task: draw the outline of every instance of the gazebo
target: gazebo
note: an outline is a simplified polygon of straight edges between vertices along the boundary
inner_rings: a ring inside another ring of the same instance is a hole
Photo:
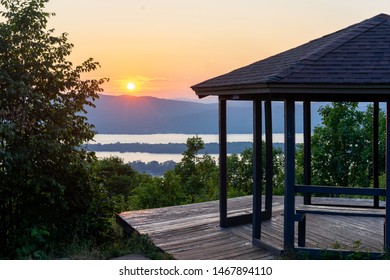
[[[390,143],[390,69],[390,16],[385,14],[379,15],[289,50],[195,85],[191,87],[200,98],[208,96],[219,96],[219,120],[220,218],[220,226],[225,227],[252,222],[253,226],[253,243],[263,245],[261,239],[261,221],[272,217],[272,119],[271,102],[284,100],[285,136],[284,232],[283,240],[285,253],[297,249],[295,242],[295,222],[299,222],[298,232],[304,228],[305,213],[328,214],[325,210],[311,212],[297,211],[295,201],[296,194],[303,193],[305,197],[304,201],[305,205],[311,205],[311,193],[367,195],[374,197],[372,208],[379,208],[379,196],[385,197],[385,206],[382,214],[371,214],[370,209],[365,212],[332,211],[330,214],[337,215],[380,217],[386,218],[390,211],[390,155],[389,151]],[[340,102],[370,102],[374,103],[373,140],[373,168],[374,188],[354,188],[311,185],[311,103],[319,101]],[[253,214],[229,218],[227,208],[227,126],[226,121],[227,101],[253,101],[253,135],[254,164],[253,187]],[[304,185],[296,186],[295,173],[295,104],[303,101],[304,111]],[[386,136],[386,189],[380,189],[378,179],[378,120],[379,102],[386,102],[387,131]],[[264,105],[266,143],[265,205],[262,205],[262,122],[263,103]],[[384,249],[390,252],[390,223],[384,223]],[[304,233],[299,233],[298,247],[304,247]]]

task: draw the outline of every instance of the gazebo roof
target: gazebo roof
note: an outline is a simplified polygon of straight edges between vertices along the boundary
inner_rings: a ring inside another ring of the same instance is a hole
[[[262,60],[220,76],[207,80],[191,87],[200,98],[210,95],[223,95],[238,99],[242,97],[252,99],[259,95],[273,100],[286,98],[318,100],[329,100],[337,99],[341,94],[348,99],[358,95],[360,101],[375,99],[387,99],[390,94],[390,16],[385,14],[379,15],[289,50]]]

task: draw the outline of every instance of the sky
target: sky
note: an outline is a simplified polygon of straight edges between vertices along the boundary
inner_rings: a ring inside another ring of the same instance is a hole
[[[76,66],[91,57],[101,64],[101,69],[88,74],[84,78],[95,78],[106,77],[111,80],[103,85],[105,94],[118,95],[152,96],[173,99],[198,99],[190,86],[318,38],[381,13],[390,13],[390,2],[385,0],[156,0],[50,0],[45,10],[57,13],[49,22],[48,26],[55,29],[58,34],[65,32],[69,34],[69,41],[75,45],[70,59]],[[127,89],[128,83],[133,83],[134,89]]]

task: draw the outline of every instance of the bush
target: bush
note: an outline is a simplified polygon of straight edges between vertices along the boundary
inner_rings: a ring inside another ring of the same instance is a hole
[[[47,29],[47,22],[51,15],[43,11],[46,0],[1,0],[3,20],[0,24],[0,220],[0,258],[43,258],[60,243],[72,240],[75,235],[85,237],[91,234],[96,235],[95,229],[105,227],[106,211],[100,202],[103,198],[101,194],[102,190],[94,185],[91,171],[95,160],[94,154],[82,149],[82,144],[92,139],[94,135],[93,126],[86,122],[85,107],[91,106],[101,90],[100,85],[106,80],[80,80],[81,73],[95,70],[99,65],[91,59],[86,60],[83,64],[75,68],[66,58],[71,52],[73,45],[67,42],[67,33],[56,37],[53,30]]]

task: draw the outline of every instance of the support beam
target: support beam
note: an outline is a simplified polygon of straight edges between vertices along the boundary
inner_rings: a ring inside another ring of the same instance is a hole
[[[285,119],[285,132],[284,130],[285,138],[285,175],[284,198],[284,251],[287,253],[291,253],[294,249],[294,237],[295,205],[295,136],[295,102],[291,100],[285,100],[285,111],[284,115]]]
[[[310,101],[304,101],[303,105],[303,109],[304,117],[303,115],[304,125],[304,175],[304,184],[306,185],[310,185],[311,183],[311,105]],[[305,194],[304,197],[304,204],[306,205],[310,205],[311,203],[311,195],[309,194]]]
[[[261,222],[262,200],[262,149],[262,104],[261,100],[253,100],[253,166],[254,171],[253,178],[253,221],[252,219],[253,227],[253,239],[261,239]]]
[[[379,102],[374,102],[373,107],[373,141],[372,145],[373,159],[373,187],[375,188],[379,188]],[[379,206],[379,197],[375,195],[374,200],[374,207],[378,208]]]
[[[272,125],[272,105],[271,101],[264,101],[265,117],[265,127],[266,149],[266,168],[265,175],[266,179],[265,196],[265,211],[269,213],[269,220],[272,215],[272,205],[273,171],[273,148]]]
[[[386,211],[385,232],[385,248],[384,248],[386,252],[390,252],[390,223],[386,217],[390,217],[390,101],[387,101],[386,104]]]
[[[219,99],[219,183],[220,191],[219,189],[220,198],[219,196],[220,204],[220,227],[227,227],[227,119],[226,100]]]

